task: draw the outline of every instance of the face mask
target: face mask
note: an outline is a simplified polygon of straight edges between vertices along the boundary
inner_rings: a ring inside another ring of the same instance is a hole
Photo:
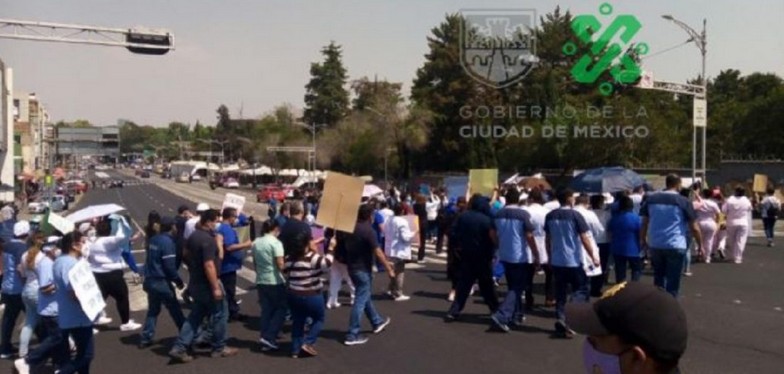
[[[53,255],[54,253],[55,258],[60,256],[62,253],[61,249],[57,248],[53,250]]]
[[[88,238],[93,239],[95,239],[97,236],[97,232],[93,229],[92,229],[87,232],[87,234]]]
[[[597,351],[587,339],[584,342],[583,351],[583,355],[585,371],[588,374],[622,374],[620,363],[620,357],[615,355],[608,354]]]

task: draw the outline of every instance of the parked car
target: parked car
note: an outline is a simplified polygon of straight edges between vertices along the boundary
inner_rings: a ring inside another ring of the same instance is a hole
[[[124,186],[124,181],[120,180],[112,180],[110,183],[109,188],[123,188]]]
[[[268,185],[260,188],[257,194],[257,202],[265,202],[273,198],[281,202],[285,201],[287,194],[287,190],[280,186],[274,185]]]
[[[75,193],[80,194],[86,192],[88,188],[87,183],[80,179],[74,179],[63,182],[63,183],[69,190],[73,190]]]
[[[238,189],[240,185],[239,186],[239,182],[236,179],[232,178],[228,178],[224,184],[225,187],[231,189]]]
[[[161,175],[161,178],[166,179],[170,179],[172,176],[171,172],[167,170],[168,171],[163,171]]]
[[[177,177],[176,182],[181,183],[189,183],[190,181],[190,176],[187,172],[183,172]]]
[[[198,174],[193,174],[191,178],[192,178],[192,181],[200,181],[202,180],[202,176]]]
[[[49,207],[49,205],[47,202],[43,201],[35,201],[28,204],[28,212],[31,214],[44,214]]]
[[[140,174],[140,178],[150,178],[150,172],[146,170],[144,171]]]

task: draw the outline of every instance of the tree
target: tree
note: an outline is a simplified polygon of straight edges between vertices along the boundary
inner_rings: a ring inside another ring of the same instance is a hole
[[[349,94],[345,87],[347,79],[347,72],[342,63],[342,47],[332,42],[320,52],[324,57],[324,63],[312,63],[310,69],[311,79],[306,86],[305,105],[303,120],[309,124],[326,125],[333,128],[348,112],[349,100]]]

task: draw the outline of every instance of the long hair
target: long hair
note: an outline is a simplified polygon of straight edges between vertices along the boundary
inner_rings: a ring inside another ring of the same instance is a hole
[[[290,256],[291,260],[296,261],[302,259],[309,252],[309,248],[311,237],[311,233],[308,231],[300,231],[294,236],[293,241],[294,247],[291,252]]]
[[[28,249],[26,258],[25,265],[29,270],[33,270],[35,265],[35,260],[37,256],[41,251],[44,241],[44,236],[42,232],[37,232],[34,236],[32,241],[32,245]]]
[[[157,211],[153,210],[149,212],[147,224],[145,228],[145,233],[147,238],[150,238],[160,233],[161,229],[160,225],[161,219],[160,215]]]

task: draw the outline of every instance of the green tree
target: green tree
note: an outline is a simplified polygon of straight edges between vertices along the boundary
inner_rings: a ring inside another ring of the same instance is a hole
[[[348,112],[349,100],[349,94],[345,87],[347,80],[347,71],[343,65],[341,47],[332,42],[320,51],[324,57],[323,63],[312,63],[310,70],[311,78],[306,87],[305,100],[304,121],[310,124],[326,125],[333,128]]]

